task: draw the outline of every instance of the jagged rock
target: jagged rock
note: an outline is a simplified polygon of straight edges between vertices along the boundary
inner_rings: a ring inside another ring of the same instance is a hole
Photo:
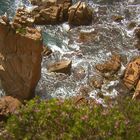
[[[102,64],[98,64],[96,65],[96,69],[103,73],[113,73],[111,74],[115,73],[120,69],[121,65],[121,57],[118,55],[112,55],[111,59],[107,61]]]
[[[138,58],[137,58],[130,62],[126,68],[126,69],[123,80],[126,87],[131,90],[132,89],[134,89],[138,82],[140,77],[140,57]]]
[[[53,51],[49,48],[45,46],[43,48],[42,56],[49,56],[52,52]]]
[[[103,79],[99,77],[93,76],[92,78],[91,76],[90,83],[91,88],[92,87],[99,88],[100,89],[101,88],[103,83]]]
[[[34,23],[39,25],[46,24],[58,24],[62,22],[67,20],[68,18],[68,10],[72,3],[72,1],[70,0],[48,0],[44,1],[37,1],[32,3],[34,3],[39,6],[32,11],[32,15],[34,16],[35,20],[35,22]]]
[[[80,2],[80,1],[78,2],[74,5],[73,5],[69,8],[68,13],[69,16],[68,21],[70,25],[74,25],[78,26],[81,25],[87,25],[91,24],[92,20],[92,11],[85,2]]]
[[[38,30],[30,28],[26,28],[22,29],[22,28],[17,32],[11,25],[7,25],[2,22],[0,22],[0,79],[3,87],[6,93],[6,95],[11,95],[9,96],[15,97],[21,100],[28,99],[32,98],[34,95],[34,90],[40,77],[41,73],[41,62],[42,58],[41,54],[42,50],[42,39],[41,34]]]
[[[133,99],[140,99],[140,79],[136,87],[136,89],[133,96]]]
[[[70,74],[71,73],[71,69],[72,61],[66,60],[61,60],[61,61],[51,64],[48,66],[48,71],[51,72],[61,73]]]
[[[28,9],[23,8],[19,8],[17,11],[13,21],[13,26],[15,29],[20,28],[27,27],[25,26],[32,27],[34,23],[34,18],[29,11],[26,10]]]
[[[60,17],[62,17],[62,12],[61,14],[62,7],[58,5],[54,6],[50,6],[49,8],[43,9],[38,13],[40,14],[35,15],[35,24],[39,25],[46,24],[56,24],[63,21],[64,20]]]
[[[0,99],[0,121],[4,119],[4,118],[10,114],[12,114],[16,113],[16,112],[20,107],[22,105],[20,101],[17,99],[10,96],[5,96],[1,98]]]

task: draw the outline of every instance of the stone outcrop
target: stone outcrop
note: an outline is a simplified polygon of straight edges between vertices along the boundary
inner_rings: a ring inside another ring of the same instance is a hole
[[[68,13],[69,16],[68,21],[70,25],[77,25],[75,26],[83,25],[87,25],[91,24],[92,20],[92,11],[85,2],[80,2],[79,0],[79,2],[74,5],[73,5],[69,8]]]
[[[31,27],[32,27],[34,23],[34,18],[29,11],[28,12],[26,8],[19,8],[17,11],[15,16],[13,20],[13,27],[17,29],[18,28],[28,27],[26,26]]]
[[[10,96],[7,96],[0,98],[0,122],[2,120],[10,114],[12,114],[16,113],[16,112],[20,107],[22,105],[20,101],[19,100],[14,98]]]
[[[126,68],[123,80],[126,87],[131,90],[131,89],[135,89],[135,87],[140,79],[140,58],[137,58],[135,59],[129,63],[127,67]]]
[[[15,29],[11,24],[7,24],[1,20],[0,25],[0,79],[3,87],[6,93],[6,95],[11,95],[9,96],[15,97],[21,100],[28,99],[32,98],[34,95],[34,91],[38,81],[40,79],[41,69],[41,62],[42,56],[41,58],[42,46],[42,42],[41,33],[37,30],[33,28],[25,27],[27,28],[21,28]]]
[[[98,64],[96,65],[96,69],[103,73],[111,73],[111,74],[115,73],[120,69],[121,65],[121,57],[118,55],[112,55],[111,59],[107,61],[102,64]]]
[[[34,17],[35,21],[34,23],[38,25],[47,24],[58,24],[62,22],[67,20],[68,18],[68,10],[72,3],[72,1],[70,0],[43,0],[45,1],[41,0],[38,0],[34,1],[35,0],[31,1],[32,4],[37,5],[39,6],[36,8],[31,12]]]
[[[62,60],[58,62],[56,62],[54,63],[49,65],[48,67],[48,71],[51,72],[61,73],[70,74],[71,73],[71,69],[72,61],[66,60]]]

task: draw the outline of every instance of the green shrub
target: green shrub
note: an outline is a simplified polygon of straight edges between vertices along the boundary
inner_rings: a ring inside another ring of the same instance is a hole
[[[24,35],[26,34],[26,28],[18,28],[17,30],[16,28],[16,33],[18,33]]]
[[[36,99],[33,100],[29,101],[26,105],[22,107],[20,111],[15,115],[10,116],[6,124],[5,123],[5,128],[10,138],[8,139],[19,140],[140,140],[140,103],[130,99],[126,99],[120,103],[118,103],[112,107],[103,108],[102,106],[81,104],[76,106],[72,99],[67,100],[63,101],[54,99],[47,102]]]

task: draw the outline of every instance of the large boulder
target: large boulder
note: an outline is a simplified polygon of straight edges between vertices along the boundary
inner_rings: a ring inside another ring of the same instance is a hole
[[[34,91],[37,84],[40,78],[41,72],[41,62],[42,58],[41,54],[42,50],[42,39],[40,31],[37,30],[33,28],[20,28],[16,29],[11,26],[11,24],[7,24],[1,20],[0,23],[0,78],[2,85],[2,86],[6,93],[6,95],[11,95],[9,96],[15,97],[21,100],[28,99],[32,98],[34,95]]]
[[[35,24],[39,25],[48,24],[46,25],[50,24],[52,25],[53,24],[57,24],[63,21],[61,10],[62,10],[62,7],[58,5],[54,5],[56,6],[51,6],[47,8],[40,10],[38,14],[36,15],[35,16]]]
[[[126,68],[123,80],[126,87],[131,90],[131,89],[135,89],[135,87],[137,84],[140,78],[140,57],[137,58],[130,62]]]
[[[67,20],[68,18],[68,10],[71,5],[72,5],[72,1],[70,0],[35,0],[31,1],[32,4],[37,5],[39,6],[37,7],[31,12],[35,19],[35,24],[41,25],[44,24],[58,24],[62,22]]]
[[[120,55],[114,54],[116,55],[112,55],[110,59],[107,61],[101,64],[97,64],[96,67],[96,69],[103,73],[109,73],[114,74],[115,73],[120,69],[121,65],[121,59]]]
[[[78,2],[74,5],[71,6],[68,11],[69,18],[68,19],[69,24],[72,25],[78,26],[81,25],[87,25],[91,24],[92,20],[92,11],[85,2],[80,2],[80,1]]]
[[[51,72],[61,73],[70,74],[71,73],[71,69],[72,61],[68,60],[61,60],[61,61],[53,63],[48,66],[48,71]]]

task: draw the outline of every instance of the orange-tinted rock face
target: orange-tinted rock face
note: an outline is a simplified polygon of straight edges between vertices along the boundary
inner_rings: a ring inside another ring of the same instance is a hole
[[[6,95],[11,95],[9,96],[15,97],[21,100],[28,99],[32,98],[34,95],[34,90],[40,77],[41,69],[41,60],[42,44],[42,40],[40,32],[35,29],[27,28],[24,29],[24,34],[22,31],[17,33],[11,26],[12,25],[7,25],[4,23],[0,22],[0,79],[3,87],[6,93]]]
[[[90,8],[89,8],[85,2],[80,2],[76,3],[77,4],[71,6],[68,11],[68,15],[69,15],[68,21],[70,25],[77,25],[75,26],[83,25],[87,25],[91,23],[92,21],[92,12]]]
[[[31,13],[33,16],[35,20],[34,23],[38,25],[47,24],[58,24],[62,22],[67,20],[68,18],[68,10],[72,3],[72,1],[70,0],[31,0],[31,3],[35,5],[38,5],[38,7],[34,9]]]
[[[134,89],[140,79],[140,58],[136,58],[136,59],[129,63],[126,69],[125,74],[123,79],[124,83],[126,86],[127,87],[130,89]]]
[[[118,55],[113,55],[110,60],[109,60],[102,64],[98,64],[96,65],[96,69],[103,73],[108,73],[106,72],[113,73],[114,73],[118,71],[121,65],[121,57]]]

